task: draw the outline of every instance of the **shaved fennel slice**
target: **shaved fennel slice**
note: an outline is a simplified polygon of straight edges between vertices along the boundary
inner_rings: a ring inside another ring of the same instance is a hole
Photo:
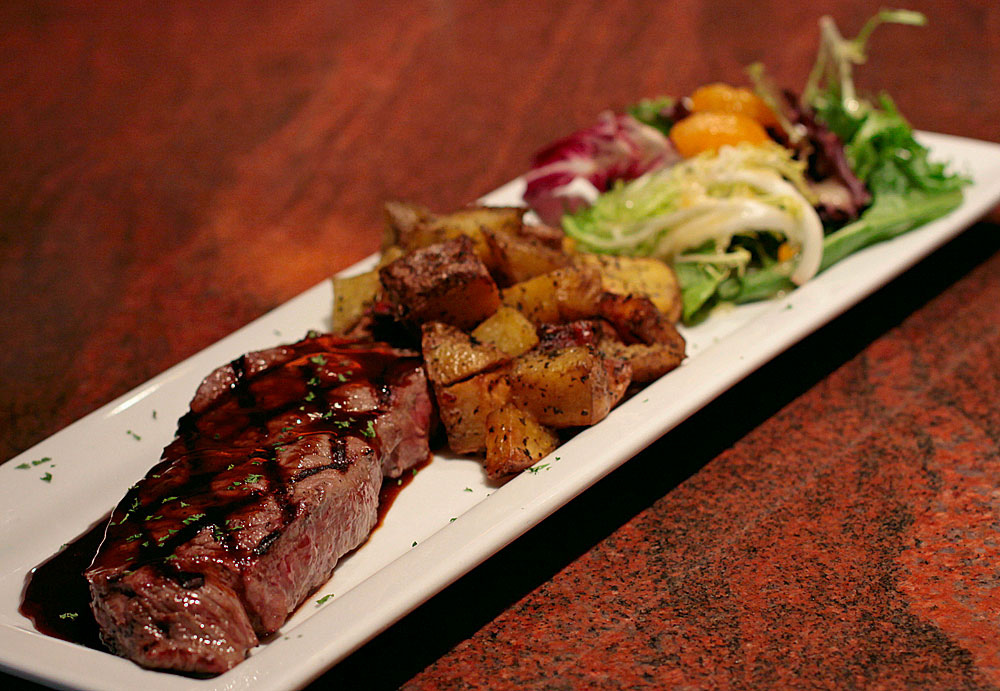
[[[579,242],[581,248],[591,251],[655,256],[666,261],[676,261],[686,252],[697,251],[710,241],[720,257],[735,235],[752,235],[758,231],[771,232],[783,237],[796,252],[796,257],[781,266],[787,267],[790,280],[797,285],[805,283],[818,271],[822,260],[823,234],[821,222],[812,205],[800,162],[793,160],[790,152],[776,144],[754,145],[741,144],[698,156],[671,167],[652,171],[601,196],[590,208],[563,218],[564,230]]]
[[[822,262],[823,242],[824,237],[822,223],[814,207],[799,192],[796,187],[769,170],[739,170],[719,176],[717,181],[727,183],[742,183],[754,186],[762,191],[780,198],[794,206],[790,213],[785,210],[784,214],[792,219],[792,223],[787,227],[765,224],[747,225],[740,230],[770,228],[783,232],[788,240],[799,246],[799,253],[795,269],[789,278],[797,285],[802,285],[817,273]],[[748,219],[748,223],[754,223],[757,219]]]

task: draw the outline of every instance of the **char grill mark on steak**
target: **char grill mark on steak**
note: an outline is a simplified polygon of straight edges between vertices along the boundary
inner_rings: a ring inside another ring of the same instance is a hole
[[[90,584],[95,615],[109,647],[145,666],[203,673],[222,672],[241,661],[260,636],[276,631],[302,599],[328,578],[339,557],[363,542],[374,525],[382,474],[396,476],[427,457],[431,406],[424,374],[416,353],[320,335],[288,346],[247,354],[214,371],[202,382],[160,462],[129,491],[112,514],[101,548],[85,574]]]

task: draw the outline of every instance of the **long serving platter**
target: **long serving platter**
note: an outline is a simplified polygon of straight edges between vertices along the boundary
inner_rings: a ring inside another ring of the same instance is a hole
[[[477,460],[440,453],[402,490],[371,539],[339,564],[331,580],[299,608],[278,634],[229,672],[210,679],[198,679],[142,669],[128,660],[41,634],[17,611],[26,573],[99,520],[158,458],[204,375],[245,352],[299,339],[310,329],[328,330],[332,298],[331,282],[322,283],[68,427],[0,467],[0,670],[56,687],[79,689],[169,691],[174,689],[235,690],[293,689],[303,686],[538,523],[757,368],[879,288],[969,226],[1000,201],[1000,144],[921,132],[933,155],[973,178],[962,206],[947,216],[914,231],[851,256],[784,298],[743,306],[684,330],[689,356],[682,365],[611,412],[607,419],[575,436],[538,465],[536,472],[525,472],[499,487],[488,482]],[[488,205],[520,204],[522,185],[517,180],[482,198]],[[344,272],[362,272],[375,264],[374,256]]]

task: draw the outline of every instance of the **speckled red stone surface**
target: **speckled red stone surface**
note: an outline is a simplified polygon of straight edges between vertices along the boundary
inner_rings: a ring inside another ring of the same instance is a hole
[[[994,688],[1000,685],[1000,422],[1000,257],[999,253],[860,352],[666,494],[406,683],[405,689],[828,688]],[[922,268],[816,338],[842,335],[924,281],[934,264]],[[643,456],[673,451],[666,438]],[[791,366],[803,358],[793,355],[775,364]],[[946,263],[952,254],[931,258]]]
[[[380,247],[383,201],[406,198],[439,211],[452,210],[523,172],[535,150],[593,121],[598,112],[662,93],[680,96],[712,80],[745,84],[745,65],[760,60],[779,86],[802,85],[815,55],[818,16],[828,11],[846,33],[858,30],[875,6],[856,0],[803,3],[721,0],[548,3],[522,0],[349,3],[312,0],[133,3],[8,1],[0,3],[0,163],[0,463],[12,457]],[[721,687],[997,688],[996,508],[1000,214],[972,235],[748,379],[536,528],[319,678],[313,687],[363,689]],[[907,0],[908,7],[928,14],[928,28],[880,27],[858,84],[869,91],[886,90],[917,128],[1000,142],[1000,5],[994,0]],[[3,691],[23,684],[0,672]]]

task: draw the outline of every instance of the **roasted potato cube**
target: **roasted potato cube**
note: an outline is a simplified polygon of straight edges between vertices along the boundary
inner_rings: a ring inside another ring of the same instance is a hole
[[[386,298],[393,306],[401,320],[417,323],[428,321],[441,321],[466,329],[470,329],[494,313],[500,305],[498,288],[474,250],[473,242],[467,237],[463,236],[417,250],[378,270]]]
[[[439,241],[444,238],[429,241],[422,244],[416,244],[415,240],[418,229],[426,221],[434,217],[430,210],[423,206],[409,202],[397,201],[387,201],[384,206],[384,211],[386,223],[383,241],[383,249],[392,246],[400,246],[407,250],[414,249]]]
[[[565,246],[564,242],[567,237],[561,228],[546,225],[524,224],[521,228],[519,234],[524,237],[532,239],[546,246],[556,250],[565,251]]]
[[[535,324],[559,321],[566,321],[597,315],[601,288],[599,271],[586,267],[565,267],[515,284],[503,290],[502,301],[504,305],[517,309]]]
[[[473,206],[448,214],[435,215],[423,206],[402,202],[388,202],[385,207],[387,221],[384,245],[398,244],[408,251],[449,240],[464,235],[473,241],[477,255],[490,269],[494,269],[493,254],[484,236],[484,230],[514,234],[518,232],[523,224],[522,217],[526,209],[515,207],[491,207]]]
[[[624,361],[605,356],[595,348],[578,346],[555,351],[543,350],[530,351],[513,362],[510,374],[511,398],[516,405],[531,412],[542,424],[557,428],[594,424],[604,418],[623,395],[630,381],[630,368]]]
[[[679,349],[673,344],[658,343],[648,344],[639,343],[627,345],[615,340],[608,340],[601,343],[598,348],[608,356],[623,360],[629,364],[632,374],[632,381],[640,383],[648,383],[679,366],[685,356],[683,346]]]
[[[686,343],[673,324],[652,303],[649,299],[638,295],[620,295],[605,292],[600,301],[601,316],[610,323],[617,338],[609,337],[606,333],[599,345],[600,350],[612,356],[622,358],[631,365],[633,381],[648,383],[678,366],[685,356]]]
[[[483,227],[482,231],[493,255],[493,269],[509,284],[517,283],[554,270],[570,265],[572,261],[571,257],[560,250],[551,248],[532,238],[499,231]]]
[[[377,268],[380,268],[389,264],[405,255],[407,251],[398,245],[390,245],[382,249]]]
[[[358,324],[376,299],[380,286],[379,277],[377,271],[371,271],[348,277],[335,276],[332,280],[334,297],[332,319],[332,333],[337,334],[343,334]]]
[[[483,343],[488,343],[494,346],[511,357],[516,357],[531,349],[538,343],[539,339],[534,326],[526,317],[517,310],[503,305],[490,317],[484,321],[472,331],[472,337]]]
[[[484,230],[514,234],[519,233],[523,225],[523,216],[526,210],[521,207],[504,207],[470,206],[451,213],[435,216],[433,220],[429,221],[428,225],[441,229],[451,237],[461,234],[469,235]]]
[[[485,449],[486,429],[486,420],[488,413],[509,401],[510,389],[506,371],[499,370],[492,372],[487,372],[449,386],[434,386],[441,421],[445,428],[450,448],[457,453],[476,453]]]
[[[495,368],[509,361],[510,357],[491,343],[481,343],[468,334],[457,328],[441,322],[427,322],[422,325],[422,351],[426,367],[427,375],[431,382],[441,385],[449,385],[485,371]]]
[[[605,340],[621,341],[616,332],[605,320],[599,318],[578,320],[562,323],[547,323],[538,327],[539,345],[542,349],[557,350],[575,346],[590,346],[597,347]]]
[[[658,259],[643,257],[632,257],[598,254],[578,254],[577,261],[583,265],[597,268],[601,274],[603,290],[622,295],[636,294],[647,297],[672,322],[677,322],[681,317],[682,304],[679,284],[672,268]]]
[[[659,343],[677,348],[683,354],[685,347],[684,340],[675,327],[652,303],[648,298],[638,295],[620,295],[612,293],[604,293],[599,299],[599,315],[613,325],[625,343],[641,342],[647,344]]]
[[[524,470],[556,449],[559,443],[559,437],[554,430],[541,424],[528,412],[509,405],[505,405],[488,413],[486,420],[486,433],[485,440],[486,452],[484,466],[489,477],[495,479]]]

